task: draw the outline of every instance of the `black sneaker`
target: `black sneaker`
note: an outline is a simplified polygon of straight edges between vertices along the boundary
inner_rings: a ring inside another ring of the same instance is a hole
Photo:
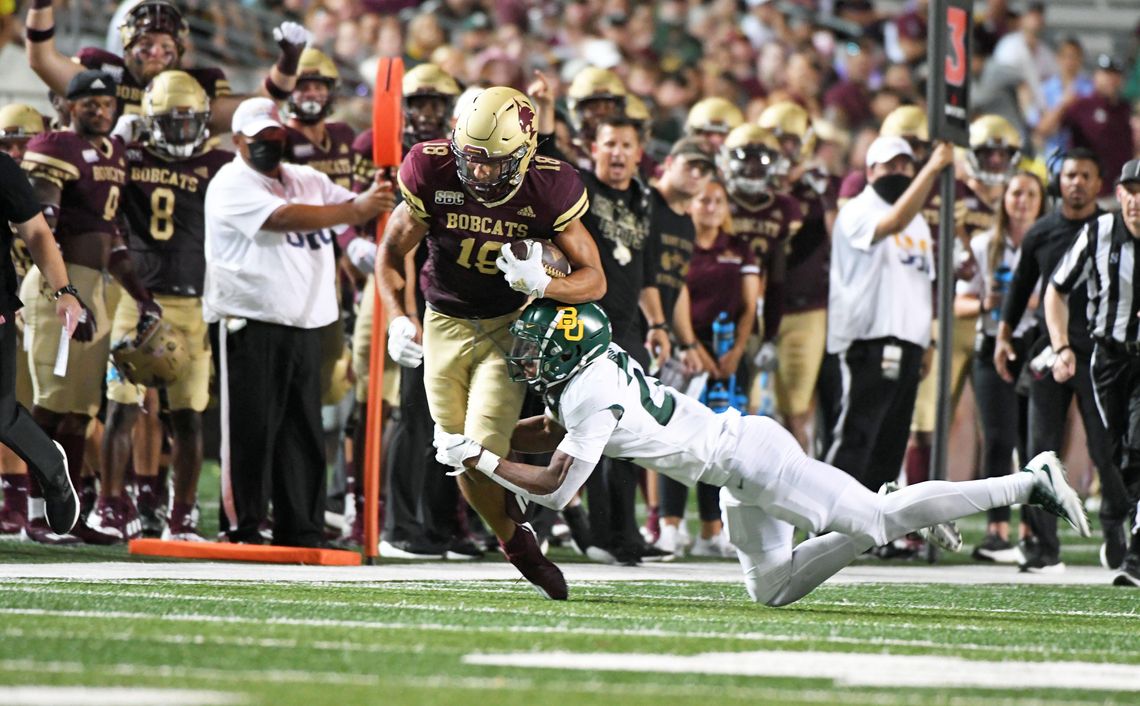
[[[665,551],[651,544],[643,543],[638,547],[637,552],[640,556],[640,560],[644,562],[653,562],[672,561],[675,557],[673,553]]]
[[[379,555],[384,558],[390,558],[412,560],[438,560],[443,558],[446,550],[443,545],[429,542],[425,540],[381,540],[379,546]]]
[[[77,523],[80,515],[80,499],[72,483],[69,473],[67,458],[62,446],[53,440],[63,462],[53,469],[39,469],[29,464],[29,471],[34,474],[41,487],[45,504],[46,521],[52,532],[59,535],[67,535]]]
[[[1114,578],[1113,585],[1120,586],[1140,587],[1140,556],[1135,552],[1128,552],[1120,567],[1119,571]]]
[[[1019,549],[1006,540],[995,534],[987,534],[982,542],[973,550],[972,555],[975,560],[998,563],[1019,564],[1024,560]]]
[[[444,559],[455,561],[465,561],[478,560],[483,558],[484,552],[477,546],[475,542],[468,538],[456,538],[450,542],[444,555]]]
[[[1057,555],[1046,551],[1041,548],[1039,540],[1035,537],[1028,537],[1018,544],[1023,557],[1019,565],[1019,571],[1025,573],[1058,574],[1064,572],[1066,567]]]
[[[587,549],[592,545],[591,533],[588,518],[582,505],[567,507],[562,511],[562,515],[570,534],[570,539],[572,546],[578,554],[585,554]]]
[[[1100,548],[1100,561],[1103,567],[1112,570],[1120,569],[1127,553],[1128,539],[1125,522],[1121,520],[1102,520],[1102,531],[1105,539]]]

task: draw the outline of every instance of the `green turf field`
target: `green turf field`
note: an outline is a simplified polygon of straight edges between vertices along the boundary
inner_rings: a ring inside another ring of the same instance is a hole
[[[589,703],[662,704],[731,702],[786,704],[931,704],[1140,703],[1140,617],[1136,592],[1110,587],[891,585],[825,586],[791,608],[765,609],[746,602],[740,584],[605,582],[574,585],[572,602],[542,602],[526,584],[506,581],[412,582],[357,584],[146,581],[101,582],[21,580],[0,583],[0,685],[16,685],[161,687],[205,691],[201,698],[253,704],[416,704]],[[931,655],[935,674],[977,673],[1000,661],[994,679],[1013,688],[986,689],[906,686],[898,658]],[[1073,664],[1046,667],[1047,674],[1109,666],[1118,689],[1110,691],[1028,685],[1024,673],[1036,662]],[[866,655],[872,666],[841,677],[819,674],[843,655]],[[795,677],[746,676],[775,659],[789,661]],[[505,666],[520,657],[545,660],[545,666]],[[620,661],[642,654],[642,664],[626,672]],[[877,670],[884,685],[859,683]],[[657,671],[668,657],[675,672]]]

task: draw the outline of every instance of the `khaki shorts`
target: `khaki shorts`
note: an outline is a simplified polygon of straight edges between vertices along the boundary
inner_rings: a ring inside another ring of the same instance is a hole
[[[356,380],[355,387],[356,399],[361,402],[366,402],[368,398],[371,344],[374,314],[374,287],[373,278],[370,274],[362,294],[353,333],[352,344],[352,365]],[[393,407],[399,406],[400,367],[390,356],[384,355],[384,372],[382,384],[382,395],[384,402]]]
[[[347,370],[345,366],[339,366],[339,380],[338,376],[338,363],[344,358],[345,350],[345,329],[343,320],[339,318],[336,321],[320,329],[321,338],[320,342],[321,360],[320,375],[321,405],[337,404],[347,392],[346,374]]]
[[[491,319],[473,320],[454,318],[429,310],[424,321],[425,385],[431,417],[447,432],[464,434],[502,457],[510,451],[510,440],[520,413],[525,393],[525,383],[510,380],[505,356],[510,350],[513,342],[508,327],[519,316],[517,312]]]
[[[826,308],[798,313],[784,315],[781,321],[777,343],[779,366],[776,373],[776,385],[777,403],[780,414],[784,417],[804,414],[810,411],[826,346],[827,314]]]
[[[968,317],[954,319],[952,349],[952,365],[950,389],[951,393],[951,415],[956,410],[960,396],[967,380],[967,375],[973,360],[976,331],[977,317]],[[917,395],[911,426],[911,433],[928,433],[934,431],[936,422],[936,392],[938,373],[938,355],[933,355],[930,369],[926,377],[921,381]],[[938,321],[933,323],[933,332],[937,337]]]
[[[16,327],[17,333],[16,341],[17,345],[15,393],[17,402],[30,410],[34,403],[34,391],[27,354],[25,348],[25,337],[23,325]],[[22,319],[23,315],[22,311],[17,315]]]
[[[62,326],[55,313],[55,303],[48,300],[51,289],[36,266],[31,269],[22,284],[20,298],[24,301],[25,335],[31,342],[26,344],[33,387],[33,404],[55,413],[70,413],[94,416],[100,408],[102,397],[102,383],[108,359],[111,329],[104,298],[104,275],[99,271],[69,263],[66,267],[70,283],[76,287],[82,300],[93,312],[97,326],[94,341],[81,343],[72,339],[69,344],[66,374],[62,378],[54,374]]]
[[[204,411],[209,401],[209,386],[212,361],[207,326],[203,319],[201,298],[157,294],[155,299],[163,308],[163,320],[184,335],[189,356],[186,369],[180,372],[178,381],[166,388],[168,404],[171,410],[183,410]],[[107,398],[113,402],[129,405],[141,404],[147,387],[134,384],[121,377],[116,369],[108,362],[107,371]],[[138,322],[138,308],[134,300],[128,296],[120,299],[115,315],[111,338],[114,343],[135,332]]]

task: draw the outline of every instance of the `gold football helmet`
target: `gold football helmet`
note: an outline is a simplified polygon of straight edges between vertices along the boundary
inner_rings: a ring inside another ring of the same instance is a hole
[[[187,369],[189,362],[189,349],[183,334],[161,319],[143,319],[136,330],[128,334],[113,345],[111,352],[112,363],[122,376],[134,384],[150,387],[159,387],[174,384]]]
[[[777,190],[791,167],[783,154],[781,144],[773,132],[754,124],[747,123],[734,128],[727,136],[718,154],[718,162],[727,188],[730,193],[750,200],[766,192]]]
[[[144,0],[129,11],[118,29],[122,45],[125,52],[146,33],[163,33],[171,35],[174,39],[180,56],[185,50],[189,34],[189,25],[179,9],[172,3],[166,0]]]
[[[196,79],[188,73],[177,70],[168,70],[157,75],[146,88],[142,101],[142,110],[150,144],[176,158],[187,158],[194,154],[208,136],[207,126],[210,116],[209,102],[206,92]]]
[[[531,160],[537,148],[537,112],[531,100],[524,94],[512,88],[498,86],[483,90],[459,116],[453,132],[451,145],[459,178],[467,189],[476,199],[489,205],[497,205],[512,197],[522,182]]]
[[[894,136],[903,137],[910,145],[915,157],[916,163],[923,164],[929,156],[931,148],[926,112],[921,108],[911,105],[905,105],[897,108],[889,113],[883,121],[880,130],[880,136]]]
[[[288,108],[291,115],[306,124],[318,123],[330,114],[334,104],[333,93],[339,82],[339,71],[331,58],[318,49],[308,47],[303,51],[299,60],[297,74],[297,83],[288,100]],[[306,97],[302,92],[302,83],[308,81],[319,81],[327,87],[327,96],[323,102]]]
[[[763,111],[758,120],[760,126],[772,131],[781,143],[784,155],[794,164],[801,162],[814,151],[814,136],[812,130],[810,116],[802,106],[791,101],[781,101],[771,105]]]
[[[0,140],[27,140],[44,131],[43,116],[30,105],[19,103],[13,103],[0,108]]]
[[[1006,119],[997,115],[989,114],[978,117],[969,126],[969,149],[966,153],[966,164],[969,175],[984,184],[991,185],[999,185],[1007,183],[1013,176],[1021,159],[1022,138],[1018,130]]]
[[[402,84],[405,141],[409,146],[420,142],[442,138],[446,135],[447,129],[460,89],[456,80],[436,64],[424,62],[405,73]]]
[[[710,97],[702,100],[693,105],[688,114],[685,124],[685,134],[692,135],[699,133],[710,133],[727,134],[744,122],[744,115],[738,107],[726,99],[718,97]]]
[[[588,133],[591,135],[598,118],[608,117],[612,114],[620,115],[624,111],[627,89],[619,76],[611,70],[594,67],[587,67],[576,74],[567,91],[567,105],[569,109],[571,122],[576,131]],[[590,116],[586,115],[586,106],[590,106]]]

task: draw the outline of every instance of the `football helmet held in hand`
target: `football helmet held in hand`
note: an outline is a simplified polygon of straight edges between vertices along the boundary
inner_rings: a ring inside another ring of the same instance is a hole
[[[147,317],[142,319],[133,336],[129,334],[113,345],[111,353],[112,362],[121,375],[132,383],[149,387],[159,387],[175,383],[187,367],[189,360],[189,351],[183,334],[168,323],[158,318]]]

